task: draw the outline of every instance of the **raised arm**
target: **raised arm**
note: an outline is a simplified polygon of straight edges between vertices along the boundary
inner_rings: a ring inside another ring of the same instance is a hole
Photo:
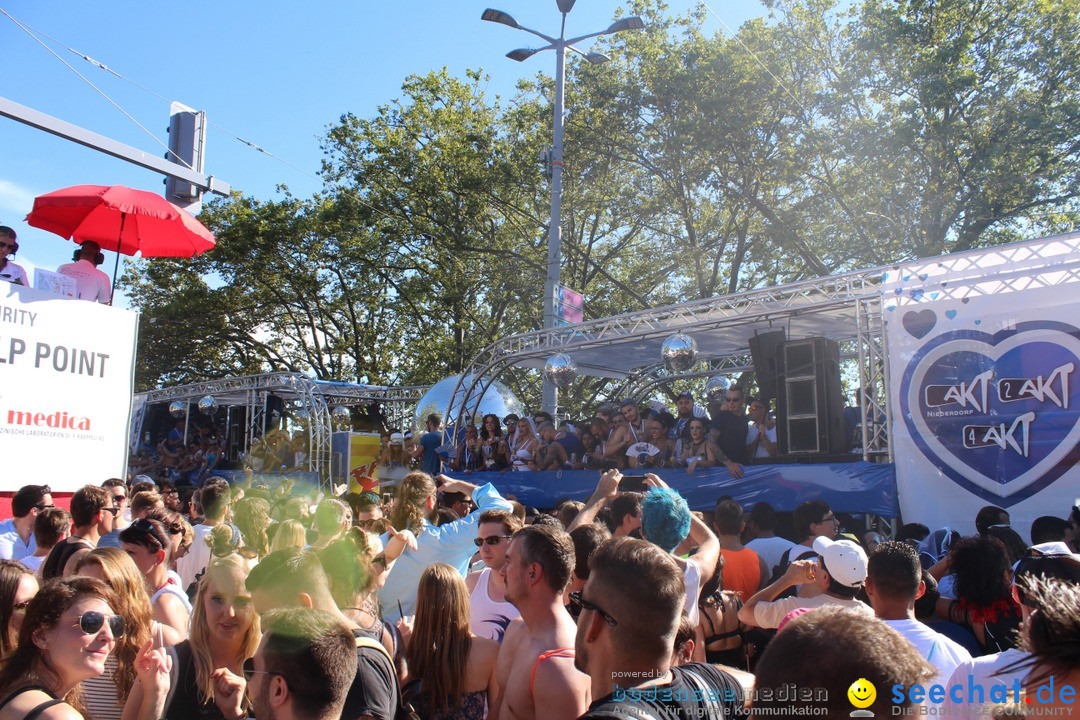
[[[568,527],[566,532],[571,532],[577,527],[593,523],[596,516],[606,503],[613,499],[618,493],[622,475],[616,468],[604,472],[601,476],[596,489],[584,508],[580,511]]]

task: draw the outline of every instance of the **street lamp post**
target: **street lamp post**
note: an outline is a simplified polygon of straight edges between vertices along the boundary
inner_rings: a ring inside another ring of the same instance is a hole
[[[567,49],[580,54],[591,64],[601,64],[610,60],[606,55],[596,52],[586,53],[574,47],[574,43],[597,36],[628,30],[641,29],[645,26],[639,17],[624,18],[613,23],[606,29],[569,39],[565,38],[566,17],[576,0],[556,0],[562,16],[560,36],[555,38],[518,24],[507,12],[487,8],[481,16],[482,20],[498,23],[533,34],[545,40],[549,45],[538,49],[520,48],[507,53],[507,57],[520,62],[544,50],[555,50],[556,60],[553,135],[553,146],[547,157],[551,172],[551,208],[548,239],[548,252],[544,293],[543,328],[549,329],[555,326],[561,268],[561,212],[563,156],[565,57]],[[555,416],[557,408],[557,387],[545,377],[543,381],[543,410]]]

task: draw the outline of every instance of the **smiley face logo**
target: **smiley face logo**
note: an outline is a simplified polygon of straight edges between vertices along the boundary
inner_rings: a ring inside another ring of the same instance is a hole
[[[864,709],[873,704],[876,698],[876,688],[872,683],[864,678],[860,678],[849,687],[847,694],[849,700],[854,707]]]

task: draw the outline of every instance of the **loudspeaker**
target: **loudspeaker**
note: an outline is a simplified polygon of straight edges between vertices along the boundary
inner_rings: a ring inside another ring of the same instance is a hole
[[[838,343],[827,338],[817,337],[781,343],[778,354],[779,368],[777,409],[779,451],[781,455],[809,455],[841,453],[849,449],[845,437],[843,418],[843,400],[841,390]]]
[[[756,333],[749,338],[749,345],[758,386],[761,394],[765,399],[771,399],[777,397],[777,390],[778,363],[777,358],[778,348],[786,339],[785,329],[781,328],[760,333]]]

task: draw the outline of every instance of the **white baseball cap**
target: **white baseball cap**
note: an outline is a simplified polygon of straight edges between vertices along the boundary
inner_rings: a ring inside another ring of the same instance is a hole
[[[866,552],[857,544],[848,540],[833,541],[824,536],[819,536],[814,540],[813,548],[821,557],[829,575],[839,583],[847,587],[861,587],[866,579],[868,562]]]

